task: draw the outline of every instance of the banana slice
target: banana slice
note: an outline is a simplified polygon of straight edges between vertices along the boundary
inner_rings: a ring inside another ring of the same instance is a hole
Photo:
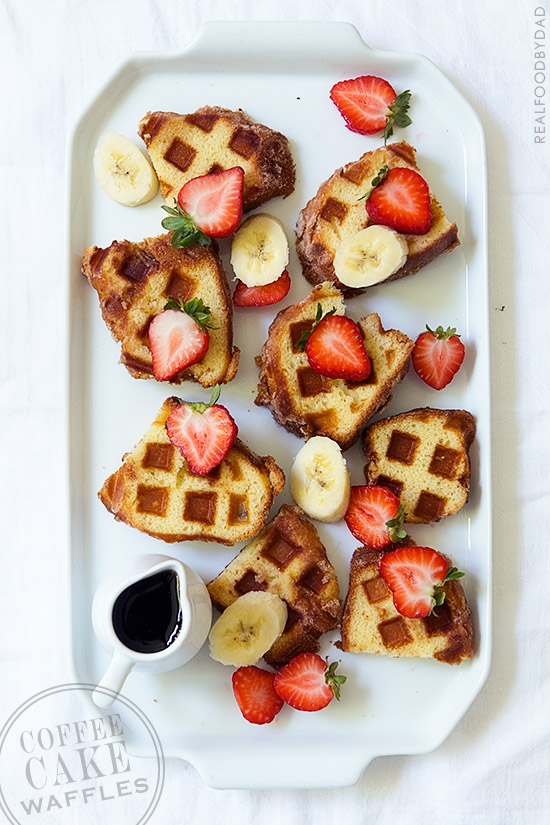
[[[371,286],[384,281],[398,270],[406,261],[408,254],[408,245],[406,239],[400,234],[384,226],[373,224],[341,242],[336,251],[334,259],[334,270],[339,281],[346,286],[360,288]]]
[[[110,131],[105,133],[99,138],[94,154],[94,171],[97,182],[108,196],[119,203],[126,206],[135,206],[148,202],[156,195],[158,188],[158,179],[154,170],[144,154],[133,141],[123,135]]]
[[[264,591],[251,591],[241,596],[226,609],[212,627],[209,636],[210,656],[223,664],[237,667],[255,664],[270,648],[283,631],[287,620],[287,607],[285,602],[275,594]]]
[[[290,476],[291,492],[296,503],[311,517],[324,522],[334,522],[343,517],[348,507],[350,498],[350,481],[345,460],[338,444],[331,439],[323,436],[314,436],[308,440],[295,457]]]
[[[289,256],[289,244],[282,223],[276,218],[263,212],[246,220],[235,234],[232,242],[230,262],[237,278],[249,287],[260,286],[270,283],[279,278],[288,264]]]

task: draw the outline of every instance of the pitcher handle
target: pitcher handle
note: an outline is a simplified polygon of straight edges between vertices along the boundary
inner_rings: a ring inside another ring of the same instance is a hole
[[[120,652],[115,652],[113,657],[105,673],[92,694],[92,699],[97,706],[104,708],[111,706],[120,692],[127,677],[134,666],[134,662],[129,658]],[[100,689],[103,688],[107,689],[109,692]]]

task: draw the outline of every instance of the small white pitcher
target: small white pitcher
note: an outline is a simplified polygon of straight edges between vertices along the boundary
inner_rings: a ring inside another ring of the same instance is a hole
[[[203,581],[189,566],[171,557],[157,555],[142,557],[136,560],[132,573],[122,578],[108,579],[101,584],[95,594],[92,607],[92,620],[95,633],[103,646],[113,652],[111,663],[92,695],[93,702],[100,707],[108,707],[113,703],[132,669],[151,672],[169,671],[177,668],[189,661],[200,650],[208,635],[212,620],[212,607],[210,597]],[[157,652],[147,653],[137,652],[124,645],[116,633],[113,624],[113,609],[118,596],[131,585],[162,571],[172,571],[179,579],[179,598],[181,610],[181,626],[175,639],[165,648]]]

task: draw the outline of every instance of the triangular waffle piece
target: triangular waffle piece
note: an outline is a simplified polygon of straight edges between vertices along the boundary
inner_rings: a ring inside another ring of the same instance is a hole
[[[207,352],[200,361],[179,373],[170,382],[178,384],[186,380],[195,380],[205,387],[232,380],[237,372],[239,349],[233,347],[232,302],[225,273],[215,248],[196,245],[183,249],[175,249],[170,245],[171,233],[148,239],[138,243],[127,241],[115,241],[105,249],[94,246],[85,251],[82,261],[82,271],[98,293],[102,316],[114,339],[121,342],[121,362],[134,378],[153,378],[153,370],[148,338],[148,327],[154,316],[163,310],[169,298],[182,298],[184,302],[194,298],[201,298],[211,311],[211,322],[215,329],[209,329],[210,342]]]
[[[362,197],[369,190],[372,180],[383,166],[394,167],[407,167],[421,173],[416,164],[416,150],[406,142],[397,142],[366,153],[356,162],[350,163],[339,169],[321,185],[317,193],[307,204],[299,215],[297,225],[297,249],[305,276],[313,285],[329,280],[339,286],[346,296],[360,294],[366,290],[347,287],[338,280],[334,270],[333,261],[339,243],[367,226],[369,220]],[[408,258],[401,268],[386,280],[391,281],[417,272],[444,252],[452,249],[459,244],[456,225],[449,222],[440,204],[432,192],[431,198],[432,226],[425,235],[404,235],[409,247]]]
[[[399,614],[394,605],[391,591],[380,574],[378,565],[385,551],[362,547],[355,551],[351,559],[349,588],[342,621],[342,649],[347,652],[385,654],[395,657],[411,657],[432,658],[450,664],[460,664],[462,660],[471,658],[473,654],[473,635],[471,615],[460,580],[451,580],[444,585],[445,601],[436,608],[436,612],[425,618],[409,619]],[[414,543],[409,539],[402,543],[409,546]]]
[[[274,666],[283,665],[298,653],[319,650],[319,636],[338,627],[342,611],[337,578],[314,525],[304,517],[303,511],[295,506],[283,505],[275,519],[249,544],[238,554],[216,578],[207,585],[213,604],[222,611],[241,595],[252,590],[266,590],[277,595],[287,603],[288,619],[284,632],[264,656],[265,661]]]
[[[439,520],[455,513],[467,503],[470,480],[470,461],[468,452],[475,435],[475,420],[469,412],[462,410],[443,410],[428,408],[419,408],[377,421],[365,430],[363,447],[368,463],[365,468],[366,483],[385,486],[391,489],[405,508],[407,522],[426,523]]]
[[[165,401],[152,425],[132,451],[125,456],[122,466],[106,480],[98,495],[105,506],[116,518],[154,537],[169,542],[192,540],[213,541],[228,545],[254,537],[265,524],[273,499],[284,487],[285,476],[271,456],[260,457],[238,439],[221,464],[204,477],[192,474],[177,448],[167,438],[165,420],[180,400],[172,396]]]
[[[145,143],[160,181],[162,195],[172,206],[181,187],[192,178],[240,165],[244,172],[243,209],[248,211],[279,195],[286,197],[293,191],[295,182],[295,169],[287,138],[282,134],[252,120],[242,110],[234,111],[218,107],[205,106],[190,114],[182,115],[171,112],[149,112],[140,122],[138,133]]]
[[[304,301],[281,311],[270,326],[268,339],[258,360],[261,368],[259,389],[255,403],[269,408],[277,422],[298,436],[324,435],[334,439],[345,450],[354,443],[368,420],[390,402],[393,389],[408,371],[413,342],[404,334],[396,330],[383,330],[378,314],[372,313],[358,322],[372,366],[371,374],[366,381],[355,383],[323,377],[309,366],[306,354],[298,350],[297,344],[304,330],[311,328],[316,315],[317,305],[321,304],[324,314],[335,306],[337,314],[344,315],[345,309],[342,294],[333,284],[327,282],[317,286]]]

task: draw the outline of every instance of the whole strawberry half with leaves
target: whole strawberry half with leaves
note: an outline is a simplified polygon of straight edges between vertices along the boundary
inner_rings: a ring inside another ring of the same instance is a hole
[[[198,242],[202,245],[209,245],[211,237],[218,238],[226,237],[236,230],[242,217],[244,174],[242,167],[233,167],[226,170],[196,177],[187,182],[179,191],[175,208],[161,206],[170,216],[162,220],[162,226],[173,232],[171,243],[175,248],[183,248]]]
[[[210,322],[211,316],[210,308],[204,305],[202,299],[194,298],[184,304],[181,298],[171,299],[165,304],[164,311],[154,317],[148,328],[149,347],[151,351],[155,378],[160,381],[169,380],[188,367],[200,361],[208,349],[209,343],[208,329],[215,329]]]
[[[430,547],[411,546],[413,547],[401,547],[384,555],[379,563],[379,572],[392,592],[394,604],[399,613],[408,618],[420,618],[428,616],[435,608],[443,603],[445,599],[444,585],[448,581],[462,577],[463,573],[451,566],[445,557]]]
[[[398,95],[388,81],[378,77],[368,75],[338,82],[331,89],[330,96],[346,122],[347,127],[352,131],[367,135],[376,133],[384,130],[384,144],[393,133],[393,126],[406,127],[412,122],[408,114],[411,93],[408,89]]]
[[[203,476],[219,465],[228,453],[237,438],[238,428],[232,416],[224,406],[217,404],[220,394],[220,388],[217,384],[213,389],[209,403],[183,401],[173,409],[166,421],[166,430],[168,438],[180,451],[192,473]]]
[[[415,342],[412,353],[412,364],[419,377],[432,388],[439,390],[448,385],[458,371],[465,357],[465,348],[455,328],[438,326],[434,331],[426,324],[426,332],[420,334]]]
[[[340,700],[340,687],[346,680],[346,676],[336,673],[337,662],[330,663],[317,654],[306,652],[296,656],[275,675],[273,684],[275,690],[282,700],[297,710],[313,712],[320,710],[325,707],[335,698]]]
[[[248,287],[241,281],[237,279],[237,284],[233,294],[233,301],[235,306],[242,307],[258,307],[270,305],[277,303],[283,299],[288,293],[291,285],[290,277],[287,270],[284,270],[280,277],[274,281],[265,285],[259,286]]]
[[[283,707],[284,703],[274,688],[274,681],[275,675],[254,665],[239,667],[232,675],[232,687],[239,709],[246,720],[254,724],[266,724],[271,722]]]
[[[428,232],[432,223],[431,204],[429,186],[423,177],[415,170],[405,167],[389,167],[385,164],[372,180],[370,189],[364,196],[367,214],[373,223],[384,225],[404,234],[424,235]]]
[[[335,315],[335,307],[323,315],[322,305],[318,304],[314,323],[311,330],[305,330],[297,344],[298,349],[305,352],[309,363],[313,370],[322,375],[331,378],[340,378],[355,382],[366,380],[370,374],[372,367],[370,359],[366,351],[361,332],[353,320],[345,316]]]
[[[363,485],[351,487],[350,501],[344,517],[347,525],[354,537],[370,548],[381,549],[404,538],[406,533],[402,526],[406,514],[403,505],[400,505],[399,500],[388,488],[380,485]]]

